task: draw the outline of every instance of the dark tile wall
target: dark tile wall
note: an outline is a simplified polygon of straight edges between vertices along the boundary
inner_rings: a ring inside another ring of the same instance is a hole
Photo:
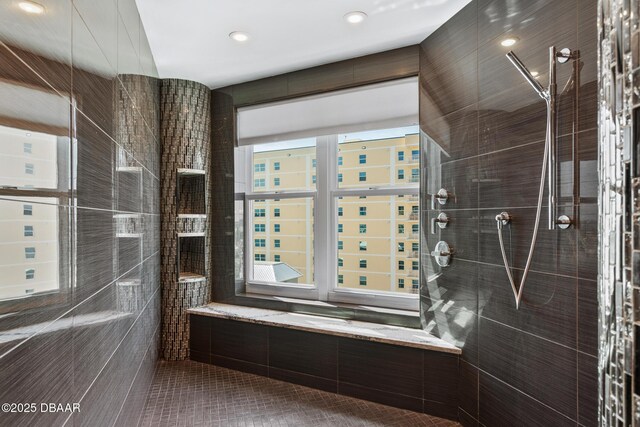
[[[455,355],[321,334],[196,315],[190,315],[191,332],[190,337],[190,355],[193,360],[265,376],[322,390],[451,419],[457,419],[458,397],[458,369],[459,357]]]
[[[49,294],[0,301],[0,363],[1,401],[6,402],[80,403],[80,413],[58,413],[2,414],[1,425],[134,425],[139,417],[157,358],[160,320],[159,261],[159,89],[155,65],[134,0],[48,0],[39,2],[46,8],[43,15],[27,15],[17,7],[17,2],[4,2],[0,7],[0,76],[1,87],[0,124],[29,132],[42,132],[58,136],[58,187],[52,191],[31,191],[34,216],[53,206],[58,212],[59,289]],[[0,205],[5,209],[22,209],[24,190],[0,189]]]
[[[465,425],[596,425],[597,373],[597,311],[596,274],[597,222],[596,1],[568,0],[474,0],[421,44],[420,61],[420,125],[424,134],[425,222],[444,210],[452,220],[448,227],[433,235],[423,226],[423,288],[421,294],[423,324],[427,330],[463,348],[459,380],[459,420]],[[504,37],[514,35],[520,39],[512,48],[530,70],[539,71],[541,84],[546,85],[549,45],[580,50],[581,61],[577,83],[565,85],[573,72],[571,64],[558,65],[558,91],[565,90],[559,100],[559,171],[560,211],[576,219],[576,225],[565,231],[547,231],[544,211],[535,254],[519,311],[516,307],[500,254],[495,216],[505,209],[515,218],[505,230],[505,247],[517,281],[522,277],[533,229],[544,145],[546,118],[545,104],[504,56],[508,50],[499,44]],[[446,240],[456,252],[451,266],[440,269],[428,254],[438,240]],[[443,187],[455,196],[448,203],[433,210],[425,197]]]

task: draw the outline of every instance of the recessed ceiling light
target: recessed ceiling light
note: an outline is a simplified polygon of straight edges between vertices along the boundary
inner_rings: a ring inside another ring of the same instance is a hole
[[[361,11],[352,11],[343,16],[345,17],[344,18],[348,23],[355,24],[361,23],[363,21],[367,18],[367,14]]]
[[[37,3],[30,1],[21,1],[18,5],[20,9],[21,9],[25,12],[32,14],[40,14],[44,13],[45,9],[44,6],[41,5]]]
[[[505,47],[509,47],[515,45],[519,40],[519,38],[517,37],[510,37],[503,39],[500,43],[501,45]]]
[[[229,34],[229,37],[233,40],[239,42],[244,42],[248,40],[249,38],[248,34],[244,32],[238,31],[234,31]]]

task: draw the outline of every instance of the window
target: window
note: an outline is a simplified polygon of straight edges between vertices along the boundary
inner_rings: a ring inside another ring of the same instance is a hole
[[[260,164],[255,164],[254,167],[255,172],[265,172],[265,163],[258,163]]]
[[[404,279],[398,279],[398,288],[403,289],[404,287]]]
[[[398,252],[404,252],[405,248],[405,243],[403,242],[399,242],[398,245]]]
[[[412,224],[412,234],[417,235],[419,232],[419,225],[417,224]]]
[[[257,232],[265,232],[266,230],[266,225],[264,224],[254,224],[254,231]]]
[[[398,270],[404,270],[404,262],[403,260],[399,260],[398,263]]]
[[[262,179],[255,179],[254,182],[254,187],[258,188],[262,188],[266,186],[266,182],[264,178],[260,178]]]
[[[27,216],[31,216],[33,213],[33,209],[32,205],[28,205],[26,204],[24,205],[23,206],[23,215]]]
[[[255,261],[266,261],[266,254],[255,254],[254,257]]]
[[[34,173],[34,165],[30,163],[25,163],[25,173],[33,175]]]
[[[35,278],[35,269],[26,269],[25,272],[25,279],[27,280],[31,280]]]
[[[403,216],[404,214],[404,206],[398,206],[398,214],[399,216]]]
[[[258,208],[254,210],[254,216],[257,217],[265,217],[266,215],[266,209],[262,208]]]
[[[247,292],[301,298],[398,308],[417,309],[419,297],[392,284],[402,275],[397,272],[398,259],[407,257],[398,255],[398,247],[407,248],[414,236],[399,237],[396,233],[401,219],[406,228],[414,222],[407,216],[400,216],[393,210],[408,211],[420,195],[419,185],[408,180],[411,166],[396,164],[397,159],[406,160],[412,147],[418,148],[420,134],[417,125],[392,128],[369,126],[372,122],[348,123],[341,112],[339,124],[325,123],[320,128],[306,127],[305,98],[297,98],[289,101],[238,108],[238,126],[235,173],[242,172],[236,181],[236,200],[242,200],[249,217],[243,220],[249,233],[244,239],[245,253],[254,254],[244,258],[247,263],[243,268]],[[293,110],[296,120],[258,121],[260,109],[279,115],[289,108],[289,103],[300,107]],[[265,251],[267,261],[278,260],[287,276],[286,280],[274,279],[273,263],[253,263],[264,258],[257,250]],[[392,123],[407,113],[382,120],[381,115],[375,116],[382,123]],[[253,235],[257,222],[266,228],[266,233]],[[261,174],[261,164],[280,173]],[[396,108],[395,104],[380,107],[384,114]],[[338,110],[350,104],[345,103],[336,103]],[[325,100],[334,94],[329,93],[317,98]],[[360,131],[362,123],[366,123],[368,130]],[[287,135],[295,135],[296,140],[288,140]],[[318,114],[311,114],[311,119],[318,120]],[[395,82],[386,82],[383,86],[393,86]],[[267,181],[263,188],[260,183],[261,178]],[[264,133],[253,126],[264,127]]]
[[[414,205],[414,206],[411,207],[411,213],[414,214],[418,214],[419,212],[419,207]]]
[[[25,258],[28,259],[34,259],[35,257],[36,251],[35,247],[26,247],[25,250]]]
[[[415,242],[413,242],[412,245],[412,251],[417,252],[419,251],[419,243]]]
[[[419,161],[420,153],[420,151],[418,150],[412,150],[411,153],[412,157],[412,161]]]
[[[398,224],[398,234],[404,234],[405,230],[404,224]]]
[[[33,230],[33,226],[29,225],[25,225],[24,228],[24,236],[27,237],[32,237],[34,234]]]
[[[419,169],[412,169],[411,180],[411,182],[419,182]]]
[[[419,270],[419,262],[417,261],[412,261],[412,270],[415,271]]]
[[[415,289],[419,289],[419,281],[414,279],[412,281],[412,288]]]
[[[404,161],[404,151],[398,151],[397,154],[397,160],[400,161]]]
[[[23,152],[26,154],[31,154],[32,152],[32,143],[24,143],[23,146]]]

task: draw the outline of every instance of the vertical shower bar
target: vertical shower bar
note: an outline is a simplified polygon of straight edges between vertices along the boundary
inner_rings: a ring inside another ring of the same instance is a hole
[[[548,225],[550,231],[556,228],[556,157],[556,100],[557,93],[556,72],[556,61],[557,57],[555,45],[549,48],[549,81],[547,107],[547,138],[549,138],[548,173]]]

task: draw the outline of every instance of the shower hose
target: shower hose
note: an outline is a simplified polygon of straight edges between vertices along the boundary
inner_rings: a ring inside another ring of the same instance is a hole
[[[534,230],[527,260],[520,284],[516,286],[506,255],[502,230],[503,228],[503,221],[510,219],[502,214],[496,216],[497,227],[500,246],[503,260],[506,271],[514,296],[516,305],[516,309],[518,309],[522,298],[524,286],[530,269],[539,229],[543,197],[547,163],[547,159],[549,155],[549,150],[551,134],[551,105],[547,100],[547,123],[546,134],[541,176]]]

